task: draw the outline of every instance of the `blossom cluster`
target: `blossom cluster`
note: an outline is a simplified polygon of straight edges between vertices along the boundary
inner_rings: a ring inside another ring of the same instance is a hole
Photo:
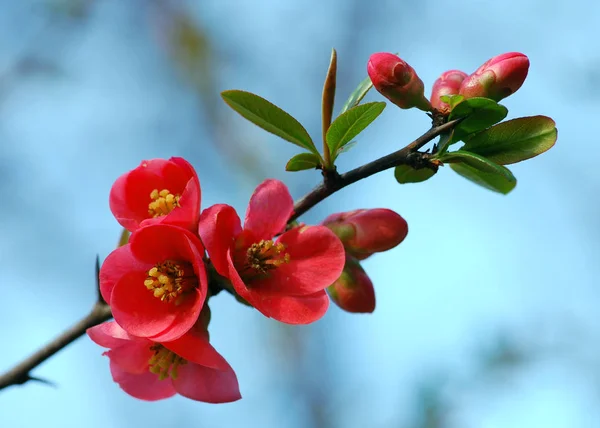
[[[293,200],[286,186],[278,180],[268,179],[258,186],[251,197],[243,222],[233,207],[219,203],[201,211],[201,190],[197,173],[186,160],[174,157],[168,160],[156,159],[146,161],[117,179],[110,192],[110,208],[117,221],[131,234],[127,243],[114,250],[105,260],[100,270],[100,289],[102,297],[111,308],[114,320],[88,329],[89,338],[107,349],[112,377],[126,393],[143,400],[158,400],[178,394],[195,400],[212,403],[232,402],[241,398],[237,377],[232,367],[210,343],[208,329],[210,319],[209,298],[218,291],[225,290],[266,316],[287,324],[308,324],[321,318],[329,307],[329,296],[342,308],[350,312],[373,312],[375,305],[373,285],[358,262],[375,253],[388,250],[402,242],[408,231],[406,222],[401,216],[387,209],[360,210],[330,215],[320,226],[290,223],[294,208]]]
[[[367,68],[368,73],[375,88],[383,95],[399,107],[405,109],[416,107],[425,111],[437,110],[444,114],[449,113],[451,107],[440,97],[455,95],[461,95],[465,99],[477,97],[484,97],[499,101],[517,91],[523,84],[527,76],[530,62],[527,56],[517,52],[509,52],[491,58],[470,75],[460,70],[450,70],[445,72],[434,82],[430,99],[424,97],[424,84],[412,67],[396,55],[389,53],[376,53],[371,55]]]

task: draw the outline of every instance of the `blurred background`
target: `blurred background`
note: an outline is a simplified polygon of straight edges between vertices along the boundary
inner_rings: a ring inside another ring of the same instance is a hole
[[[503,102],[509,109],[509,118],[540,114],[555,118],[559,132],[557,147],[535,159],[510,167],[520,182],[509,196],[498,195],[469,183],[446,168],[424,184],[399,186],[389,170],[335,194],[302,218],[316,224],[329,213],[361,208],[390,207],[405,217],[410,225],[409,238],[398,248],[371,258],[363,264],[376,286],[377,308],[373,315],[348,315],[333,305],[326,316],[314,325],[292,328],[263,317],[223,293],[212,299],[211,341],[236,370],[244,399],[233,404],[209,405],[177,397],[153,404],[130,398],[112,382],[103,350],[84,337],[39,367],[33,374],[53,381],[55,388],[34,382],[0,391],[0,427],[316,427],[431,428],[600,427],[599,214],[600,169],[590,151],[600,144],[593,129],[600,89],[600,53],[595,29],[600,18],[600,3],[591,0],[428,1],[160,0],[0,0],[0,191],[7,197],[0,213],[0,259],[3,297],[0,372],[8,369],[84,315],[94,302],[94,258],[104,258],[115,246],[121,230],[108,209],[108,192],[116,177],[148,158],[183,156],[196,166],[203,188],[203,207],[222,201],[243,211],[253,188],[268,176],[284,180],[297,199],[319,182],[318,172],[285,173],[285,161],[299,150],[248,123],[221,102],[219,91],[240,88],[260,94],[297,117],[317,140],[320,135],[320,94],[332,46],[339,54],[337,111],[354,87],[366,76],[366,63],[371,52],[396,51],[420,73],[428,95],[434,80],[444,71],[455,67],[470,73],[491,56],[517,50],[531,57],[530,75],[521,90]],[[375,124],[359,137],[359,145],[339,160],[342,172],[402,147],[427,129],[430,121],[421,111],[401,111],[390,104]],[[367,100],[383,100],[375,92]]]

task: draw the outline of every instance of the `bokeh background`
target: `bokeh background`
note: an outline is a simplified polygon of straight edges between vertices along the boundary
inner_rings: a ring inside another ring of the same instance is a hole
[[[389,207],[402,214],[410,224],[409,238],[399,247],[363,263],[377,288],[377,309],[373,315],[351,315],[332,306],[325,318],[313,325],[293,328],[265,318],[222,293],[212,300],[211,340],[237,371],[244,399],[229,405],[207,405],[178,397],[152,404],[128,397],[112,382],[102,349],[83,337],[33,372],[57,384],[54,388],[36,382],[0,391],[0,427],[316,427],[431,428],[600,427],[599,202],[598,136],[595,130],[600,83],[600,51],[596,31],[600,16],[600,3],[592,0],[412,1],[205,0],[201,1],[99,0],[0,1],[0,190],[4,201],[0,210],[1,372],[9,368],[85,314],[94,302],[94,258],[107,255],[114,248],[121,230],[108,209],[108,192],[116,177],[148,158],[184,156],[196,166],[203,188],[203,206],[225,201],[243,212],[253,188],[267,176],[284,180],[297,199],[320,181],[317,172],[285,173],[284,164],[298,149],[246,122],[221,102],[219,91],[242,88],[262,95],[299,118],[313,135],[320,136],[320,93],[332,46],[339,50],[338,108],[365,74],[368,55],[381,51],[397,52],[417,70],[429,91],[436,76],[453,67],[471,72],[490,57],[508,51],[522,51],[531,58],[530,76],[518,93],[504,101],[511,117],[544,114],[557,120],[559,142],[550,152],[512,168],[520,183],[507,197],[477,187],[446,169],[424,184],[399,186],[389,170],[339,192],[303,217],[314,224],[330,213],[358,208]],[[400,148],[428,128],[425,114],[388,107],[377,122],[362,135],[357,146],[339,161],[343,171]],[[374,92],[367,99],[381,100]]]

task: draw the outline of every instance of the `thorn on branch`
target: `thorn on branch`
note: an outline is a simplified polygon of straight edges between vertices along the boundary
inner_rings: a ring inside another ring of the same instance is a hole
[[[100,288],[100,280],[99,276],[100,270],[100,262],[99,255],[96,256],[95,267],[96,286],[98,301],[100,303],[105,304],[107,303],[104,299],[101,293]]]

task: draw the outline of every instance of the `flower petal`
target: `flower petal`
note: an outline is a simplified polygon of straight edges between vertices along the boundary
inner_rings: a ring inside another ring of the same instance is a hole
[[[113,379],[125,392],[134,397],[142,400],[153,401],[168,398],[176,394],[176,392],[170,379],[160,380],[158,376],[148,371],[142,374],[132,374],[125,371],[116,364],[111,361],[110,368]]]
[[[160,333],[149,338],[156,342],[165,342],[175,340],[181,337],[191,329],[198,319],[205,300],[205,294],[203,295],[199,289],[195,289],[187,294],[181,304],[174,306],[175,316],[170,326]]]
[[[201,213],[198,231],[202,241],[205,246],[212,263],[219,274],[226,277],[228,276],[227,259],[227,253],[234,241],[236,236],[241,232],[241,222],[234,208],[228,205],[222,204],[217,204],[206,209]]]
[[[310,295],[298,297],[287,296],[279,297],[269,297],[262,300],[260,304],[260,310],[268,316],[282,322],[290,324],[308,324],[318,320],[326,313],[329,305],[329,299],[325,291],[323,290]]]
[[[221,370],[228,370],[230,367],[226,360],[223,358],[209,342],[207,337],[201,334],[197,333],[192,329],[188,333],[176,340],[167,342],[162,342],[163,346],[192,363],[197,364],[211,368]]]
[[[100,346],[113,349],[123,345],[130,341],[136,339],[132,336],[131,336],[114,321],[110,321],[88,328],[86,332],[92,341]]]
[[[224,403],[236,401],[241,398],[238,381],[234,371],[230,366],[225,370],[217,370],[193,363],[189,363],[179,367],[179,376],[173,380],[173,386],[178,393],[188,398],[199,401],[210,403]]]
[[[153,342],[145,339],[138,339],[130,341],[123,345],[106,352],[105,354],[110,358],[111,362],[119,366],[124,371],[134,374],[142,374],[148,371],[149,367],[149,361],[154,352],[149,349]]]
[[[246,214],[244,225],[244,229],[251,231],[257,242],[263,239],[268,240],[284,230],[288,220],[293,211],[293,200],[286,185],[279,180],[269,179],[264,181],[257,187],[251,198]]]
[[[173,324],[182,305],[177,306],[172,303],[164,302],[157,298],[144,285],[146,272],[132,272],[122,277],[115,286],[112,295],[111,307],[114,319],[121,327],[131,334],[140,337],[151,337],[162,333]]]
[[[299,227],[284,233],[278,241],[286,246],[286,251],[290,256],[290,262],[283,264],[271,271],[270,276],[253,282],[251,288],[267,293],[291,295],[304,295],[314,293],[327,287],[337,280],[341,274],[345,263],[345,251],[342,243],[329,229],[323,226],[314,226],[312,227]]]
[[[166,260],[194,262],[197,258],[201,259],[204,253],[204,248],[201,242],[197,236],[185,229],[176,226],[164,224],[152,225],[141,228],[131,235],[130,239],[131,251],[136,258],[143,262],[152,264],[152,265],[163,262]]]
[[[100,287],[100,291],[104,300],[110,305],[112,291],[117,281],[124,275],[132,271],[138,271],[149,270],[153,264],[143,263],[139,262],[132,254],[130,245],[127,244],[116,249],[110,253],[101,266],[99,275]]]

